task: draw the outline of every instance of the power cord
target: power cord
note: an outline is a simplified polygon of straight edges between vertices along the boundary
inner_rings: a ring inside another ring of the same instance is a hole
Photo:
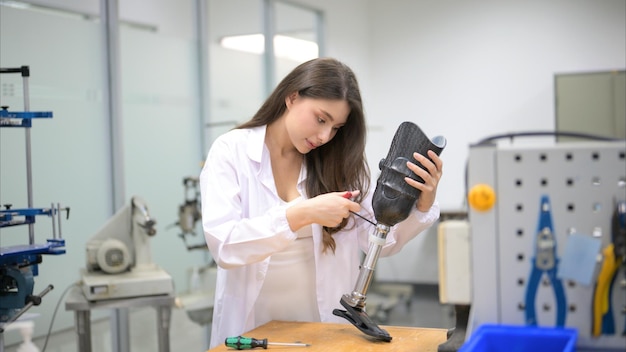
[[[42,348],[41,352],[45,352],[48,342],[53,326],[59,306],[64,299],[66,295],[69,291],[72,288],[79,285],[81,281],[78,281],[68,286],[63,292],[61,296],[58,301],[53,314],[49,327],[44,344],[43,348]]]
[[[512,140],[516,137],[543,136],[568,137],[593,140],[600,141],[618,141],[623,139],[614,138],[584,133],[561,131],[527,131],[525,132],[520,132],[508,133],[490,136],[483,139],[474,145],[478,146],[488,144],[494,140],[507,138]]]

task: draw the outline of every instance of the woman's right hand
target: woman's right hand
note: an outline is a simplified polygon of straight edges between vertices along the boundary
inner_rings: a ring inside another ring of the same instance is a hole
[[[356,190],[354,191],[332,192],[320,195],[298,203],[287,209],[287,218],[292,231],[296,231],[302,227],[314,223],[328,227],[336,227],[346,218],[350,215],[350,211],[358,213],[361,209],[360,204],[348,199],[358,195],[360,191]],[[351,196],[346,199],[346,195]]]

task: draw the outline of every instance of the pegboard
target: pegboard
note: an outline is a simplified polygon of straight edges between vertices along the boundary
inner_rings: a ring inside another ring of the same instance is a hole
[[[573,233],[601,240],[601,249],[611,242],[611,222],[616,200],[626,200],[626,142],[575,142],[538,146],[492,145],[471,147],[468,168],[468,189],[477,184],[487,184],[493,188],[497,199],[494,207],[486,211],[477,211],[470,208],[469,217],[471,226],[473,279],[471,324],[474,328],[483,323],[526,325],[525,297],[535,246],[542,197],[549,197],[557,257],[561,259],[568,240]],[[566,298],[566,311],[565,326],[578,328],[578,347],[594,349],[603,348],[624,350],[626,339],[622,334],[626,327],[626,274],[622,264],[612,294],[616,335],[592,336],[592,309],[595,281],[601,262],[597,261],[592,283],[587,285],[571,280],[561,280]],[[552,285],[544,273],[538,286],[535,306],[537,326],[556,326],[556,302]]]

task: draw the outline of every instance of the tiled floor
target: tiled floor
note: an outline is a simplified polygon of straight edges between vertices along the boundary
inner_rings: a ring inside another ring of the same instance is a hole
[[[407,326],[441,328],[449,328],[454,326],[455,319],[453,307],[440,304],[438,298],[438,287],[434,285],[405,286],[390,285],[385,287],[372,286],[367,295],[368,312],[371,318],[381,325]],[[170,333],[170,351],[206,351],[208,344],[208,328],[194,323],[183,310],[173,309]],[[157,351],[156,324],[156,314],[154,308],[143,308],[130,311],[129,315],[131,352],[152,352]],[[92,322],[92,352],[112,352],[111,334],[108,319]],[[53,334],[49,339],[45,352],[77,352],[77,344],[75,331],[71,329]],[[5,346],[5,352],[18,352],[18,346]],[[41,351],[44,344],[44,338],[39,338],[34,341]]]

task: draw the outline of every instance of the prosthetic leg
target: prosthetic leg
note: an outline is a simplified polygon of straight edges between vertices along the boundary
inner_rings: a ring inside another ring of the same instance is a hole
[[[420,182],[424,181],[412,172],[406,165],[407,161],[414,162],[413,151],[426,156],[429,149],[433,151],[439,156],[446,144],[446,139],[440,135],[430,140],[418,126],[410,122],[403,122],[397,130],[386,158],[382,159],[378,166],[381,172],[372,201],[375,217],[377,221],[376,230],[370,237],[369,249],[363,262],[354,290],[350,293],[342,296],[340,303],[346,310],[334,309],[333,314],[344,318],[364,333],[378,340],[390,342],[392,338],[388,333],[371,320],[365,311],[367,291],[371,283],[375,266],[382,248],[386,242],[386,237],[391,227],[408,217],[421,192],[407,184],[403,178],[410,177]]]
[[[340,301],[341,305],[347,309],[345,310],[334,309],[333,314],[344,318],[364,333],[380,340],[388,342],[392,339],[386,330],[379,328],[378,325],[371,320],[365,311],[366,301],[366,294],[372,280],[374,268],[378,258],[381,249],[385,242],[386,237],[389,230],[389,226],[377,223],[376,232],[372,235],[368,252],[361,267],[358,279],[354,289],[352,293],[343,295]]]

